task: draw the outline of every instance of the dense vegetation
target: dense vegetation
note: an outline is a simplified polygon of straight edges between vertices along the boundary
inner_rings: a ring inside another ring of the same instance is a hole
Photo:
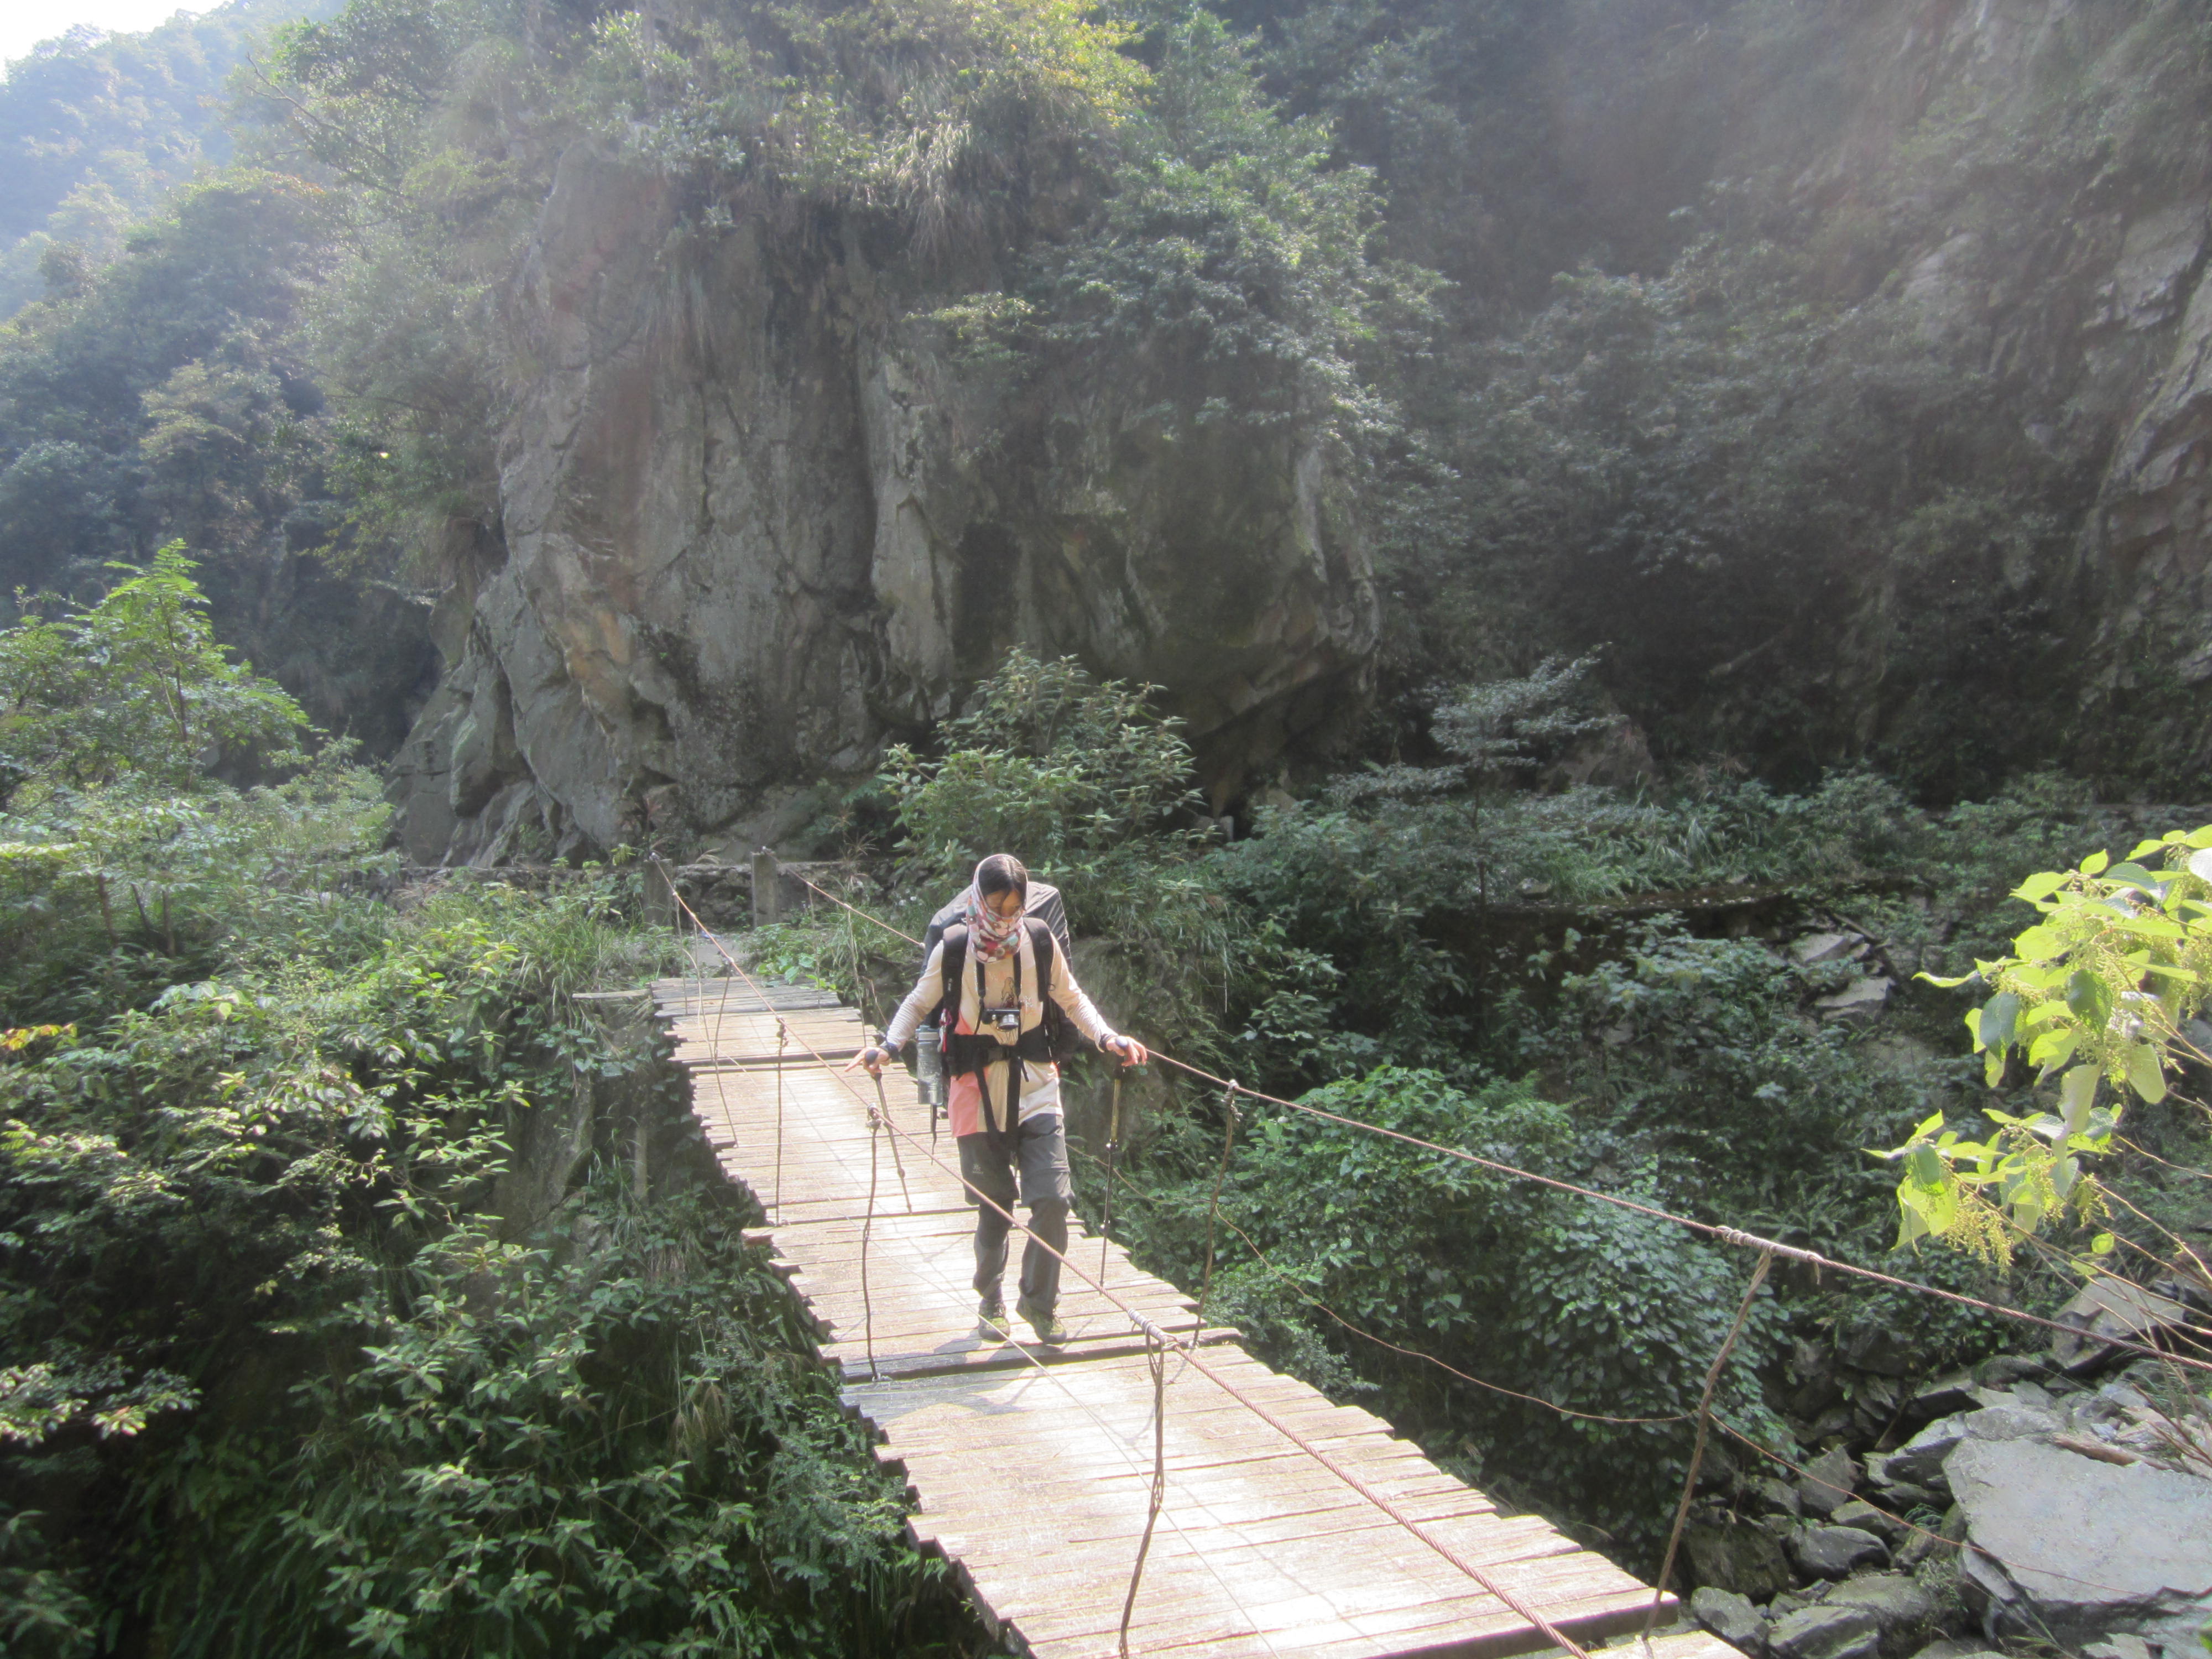
[[[1173,737],[1118,687],[1088,688],[1074,667],[1013,659],[938,763],[898,771],[907,872],[950,884],[978,852],[1026,831],[1090,945],[1084,969],[1131,1030],[1247,1086],[1893,1272],[1898,1175],[1867,1152],[1904,1144],[1933,1112],[1966,1130],[1985,1109],[2032,1116],[2052,1095],[2016,1069],[1994,1097],[1957,1029],[1964,996],[1903,982],[2003,957],[2033,915],[2008,893],[2027,872],[2185,825],[2166,814],[2117,814],[2057,776],[2032,777],[1996,799],[1928,813],[1873,774],[1839,773],[1802,796],[1720,775],[1662,787],[1559,787],[1574,752],[1605,738],[1577,664],[1460,688],[1432,711],[1447,764],[1371,769],[1310,803],[1268,813],[1253,839],[1209,847],[1179,819]],[[1222,1194],[1218,1310],[1279,1362],[1375,1407],[1447,1463],[1565,1516],[1649,1571],[1688,1448],[1687,1412],[1745,1279],[1736,1255],[1671,1228],[1248,1101]],[[1790,1410],[1792,1353],[1888,1332],[1924,1370],[2033,1341],[2005,1324],[1853,1284],[1785,1279],[1759,1305],[1719,1396],[1725,1422],[1795,1461],[1815,1411]],[[1225,1125],[1219,1100],[1169,1078],[1127,1155],[1117,1212],[1139,1252],[1182,1284],[1200,1282]],[[2090,1159],[2125,1200],[2108,1218],[2130,1272],[2179,1261],[2205,1230],[2206,1111],[2179,1087],[2130,1115],[2130,1143]],[[2046,1313],[2076,1290],[2093,1229],[2080,1213],[2012,1263],[1936,1249],[1907,1259],[1917,1277]],[[858,994],[907,964],[860,961],[842,921],[828,927],[805,958]],[[1820,1016],[1819,1000],[1879,974],[1899,981],[1890,1013],[1875,1026]],[[1838,927],[1872,940],[1869,959],[1800,959],[1786,942]],[[1829,1425],[1875,1438],[1894,1401],[1875,1389]],[[1085,1164],[1079,1187],[1101,1203],[1101,1170]],[[1103,1125],[1078,1111],[1094,1147]]]
[[[2175,6],[2139,32],[2129,90],[2065,85],[2025,125],[1936,122],[1877,185],[1897,215],[1813,213],[1788,193],[1796,155],[1711,192],[1701,167],[1748,124],[1711,100],[1715,52],[1782,84],[1830,38],[1817,6],[1502,0],[756,3],[356,0],[274,40],[219,136],[196,112],[261,9],[44,54],[9,76],[0,124],[29,157],[0,195],[16,313],[0,336],[0,588],[21,589],[0,646],[0,1628],[23,1652],[958,1652],[978,1647],[942,1574],[897,1541],[898,1501],[811,1367],[786,1297],[738,1242],[744,1206],[687,1160],[683,1103],[652,1040],[611,1029],[579,993],[632,985],[662,961],[627,859],[513,884],[404,885],[362,755],[390,751],[429,661],[418,607],[396,592],[497,561],[499,422],[530,356],[497,303],[566,151],[590,144],[660,172],[684,204],[678,263],[750,218],[801,240],[832,222],[931,304],[945,352],[1026,390],[992,462],[1018,476],[1102,388],[1145,407],[1163,443],[1315,422],[1359,491],[1390,599],[1384,696],[1357,766],[1245,811],[1237,842],[1194,811],[1190,750],[1137,689],[1012,653],[928,744],[896,750],[836,821],[887,915],[926,916],[981,853],[1011,845],[1066,890],[1089,984],[1121,1024],[1249,1086],[1859,1261],[1895,1263],[1896,1171],[1875,1159],[1929,1118],[2051,1104],[2017,1066],[1991,1097],[1957,1026],[1966,994],[1912,982],[2010,956],[2020,878],[2199,820],[2098,804],[2120,782],[2193,789],[2197,757],[2137,723],[2084,723],[2065,561],[2091,470],[2009,418],[2021,374],[1927,349],[1891,267],[1918,227],[1969,211],[2002,242],[2028,197],[2201,183],[2212,31]],[[1445,1463],[1552,1513],[1648,1572],[1689,1443],[1681,1419],[1745,1280],[1741,1257],[1670,1229],[1247,1102],[1222,1180],[1214,1306],[1277,1362],[1383,1413]],[[1808,1401],[1796,1362],[1887,1333],[1924,1370],[2004,1346],[2007,1328],[1783,1273],[1760,1298],[1717,1398],[1738,1463],[1880,1429],[1897,1385]],[[2208,1231],[2203,1112],[2177,1086],[2085,1162],[2125,1205],[2012,1240],[2017,1261],[1923,1247],[1914,1272],[2044,1309],[2069,1292],[2091,1223],[2140,1273]],[[1228,1119],[1218,1097],[1156,1073],[1120,1172],[1119,1230],[1152,1267],[1200,1282]],[[753,940],[763,960],[878,1005],[914,967],[842,916]],[[1595,161],[1553,145],[1529,76],[1577,45],[1644,78],[1589,88]],[[516,1185],[532,1127],[581,1110],[598,1139],[540,1204]],[[1880,1024],[1826,1016],[1878,973],[1896,984]],[[617,1129],[658,1148],[650,1193],[621,1177]]]
[[[901,1498],[842,1411],[781,1285],[738,1237],[756,1212],[709,1176],[684,1095],[650,1031],[595,1016],[576,993],[634,984],[669,957],[668,937],[637,928],[635,874],[595,868],[535,893],[494,882],[390,898],[376,781],[333,744],[302,764],[299,706],[213,645],[187,560],[170,549],[89,610],[27,621],[0,638],[0,1638],[11,1654],[81,1656],[153,1644],[169,1653],[915,1653],[975,1648],[945,1577],[900,1540]],[[285,781],[240,788],[207,769],[250,750]],[[550,1134],[582,1154],[548,1167],[526,1157]],[[653,1160],[650,1189],[635,1182],[637,1139]]]

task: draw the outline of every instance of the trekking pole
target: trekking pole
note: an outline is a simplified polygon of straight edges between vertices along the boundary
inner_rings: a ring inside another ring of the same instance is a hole
[[[1116,1153],[1120,1131],[1122,1079],[1118,1068],[1113,1078],[1109,1138],[1106,1143],[1106,1189],[1101,1231],[1101,1283],[1103,1287],[1106,1276],[1108,1253],[1109,1248]]]
[[[913,1214],[913,1206],[896,1136],[891,1143],[894,1164],[908,1212]],[[878,1108],[884,1123],[889,1124],[890,1121],[882,1076],[879,1072],[872,1074],[878,1098]]]

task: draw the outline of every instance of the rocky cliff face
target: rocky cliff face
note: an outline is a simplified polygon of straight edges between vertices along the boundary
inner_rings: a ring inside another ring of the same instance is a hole
[[[2212,35],[2201,9],[2172,0],[1888,0],[1837,16],[1790,54],[1764,60],[1754,29],[1736,64],[1745,86],[1764,88],[1717,154],[1716,177],[1773,177],[1829,291],[1913,332],[1931,356],[1986,376],[2017,429],[1993,436],[2049,469],[2044,503],[2070,540],[2071,568],[2036,570],[2013,558],[2000,580],[2062,595],[2051,672],[2070,681],[2082,714],[2070,758],[2091,772],[2182,780],[2202,766],[2212,731],[2212,165],[2203,149]],[[1970,677],[1984,665],[1970,653],[1953,672]]]
[[[1362,704],[1377,625],[1376,602],[1357,527],[1319,436],[1294,430],[1170,444],[1136,411],[1011,382],[988,358],[962,357],[932,314],[970,289],[954,279],[933,289],[872,261],[866,227],[825,218],[700,231],[655,179],[580,148],[565,157],[507,305],[516,357],[531,367],[501,451],[504,548],[442,601],[436,629],[449,673],[407,743],[394,778],[407,849],[417,860],[486,862],[635,841],[649,829],[694,844],[791,843],[842,785],[867,775],[885,743],[947,714],[1010,644],[1077,656],[1098,674],[1158,682],[1198,747],[1207,786],[1222,799],[1289,748],[1320,742]]]

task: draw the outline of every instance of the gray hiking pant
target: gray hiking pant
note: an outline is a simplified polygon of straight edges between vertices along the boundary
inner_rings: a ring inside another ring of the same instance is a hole
[[[1018,1160],[994,1149],[989,1136],[981,1133],[957,1137],[962,1175],[1000,1209],[1012,1212],[1018,1200],[1029,1208],[1028,1225],[1036,1236],[1024,1247],[1019,1285],[1021,1299],[1048,1312],[1057,1305],[1060,1262],[1038,1242],[1064,1254],[1067,1245],[1067,1222],[1073,1195],[1061,1115],[1054,1111],[1036,1115],[1018,1126]],[[976,1267],[974,1286],[984,1297],[998,1297],[1006,1263],[1010,1224],[1006,1218],[969,1194],[979,1212],[974,1240]],[[1019,1177],[1018,1192],[1014,1166],[1018,1160]]]

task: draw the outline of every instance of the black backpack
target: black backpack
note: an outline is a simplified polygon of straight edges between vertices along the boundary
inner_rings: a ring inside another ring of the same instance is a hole
[[[1023,923],[1031,939],[1043,1006],[1041,1043],[1033,1042],[1035,1032],[1014,1047],[1013,1052],[1030,1060],[1048,1060],[1062,1066],[1091,1044],[1048,993],[1059,947],[1052,928],[1037,916],[1024,915]],[[945,1025],[948,1076],[973,1069],[978,1060],[962,1054],[968,1064],[956,1064],[956,1042],[964,1046],[975,1039],[960,1039],[951,1029],[957,1016],[961,986],[967,964],[969,934],[964,923],[946,927],[942,935],[940,1000],[933,1017]],[[990,1060],[1004,1057],[1008,1050],[994,1039],[986,1038]],[[1021,968],[1018,953],[1014,968],[1018,1001]]]

